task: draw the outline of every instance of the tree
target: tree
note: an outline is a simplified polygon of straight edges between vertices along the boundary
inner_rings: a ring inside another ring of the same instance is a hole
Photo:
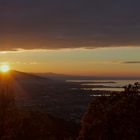
[[[110,96],[106,96],[96,97],[93,100],[90,104],[82,120],[81,124],[81,128],[78,140],[127,140],[139,140],[140,138],[140,132],[139,134],[140,126],[140,102],[139,89],[139,85],[140,84],[136,83],[133,85],[129,85],[125,87],[125,91],[119,94],[114,94]]]

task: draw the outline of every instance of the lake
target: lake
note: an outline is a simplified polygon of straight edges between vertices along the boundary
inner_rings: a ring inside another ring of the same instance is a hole
[[[98,86],[98,87],[90,88],[84,88],[84,90],[96,90],[111,91],[123,91],[124,89],[123,87],[129,84],[133,84],[137,82],[139,82],[140,84],[140,80],[67,80],[67,82],[74,82],[83,83],[81,84],[87,86],[85,85]],[[103,87],[99,87],[100,86],[104,86]]]

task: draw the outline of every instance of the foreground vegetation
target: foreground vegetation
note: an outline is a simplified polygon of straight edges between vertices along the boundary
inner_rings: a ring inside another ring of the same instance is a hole
[[[135,82],[135,85],[129,85],[125,87],[125,91],[119,94],[112,94],[111,96],[107,96],[95,97],[91,104],[89,105],[88,109],[83,118],[81,123],[82,127],[79,135],[78,140],[139,140],[140,138],[140,98],[139,94],[140,94],[139,84]]]

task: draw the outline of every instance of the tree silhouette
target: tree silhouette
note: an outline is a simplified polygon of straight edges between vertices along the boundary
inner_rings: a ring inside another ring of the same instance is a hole
[[[140,93],[140,85],[137,81],[136,83],[133,84],[135,85],[129,84],[129,85],[124,87],[124,93],[130,95],[136,95]]]
[[[135,83],[134,85],[128,84],[130,85],[126,86],[124,92],[117,94],[114,93],[113,95],[109,96],[94,97],[93,101],[90,104],[82,120],[81,124],[81,128],[78,140],[127,140],[139,140],[140,138],[140,132],[139,134],[140,126],[140,97],[139,93],[140,93],[139,89],[140,89],[139,83]]]

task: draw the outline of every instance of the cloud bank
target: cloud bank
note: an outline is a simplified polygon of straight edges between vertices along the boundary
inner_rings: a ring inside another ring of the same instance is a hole
[[[117,47],[124,46],[140,47],[140,17],[139,15],[140,11],[139,4],[140,6],[140,1],[136,0],[78,0],[27,0],[0,0],[0,50],[14,50],[18,48],[27,49],[50,49],[73,48],[87,48],[108,47],[113,46]]]
[[[126,62],[122,62],[125,64],[140,64],[140,61],[124,61]]]

